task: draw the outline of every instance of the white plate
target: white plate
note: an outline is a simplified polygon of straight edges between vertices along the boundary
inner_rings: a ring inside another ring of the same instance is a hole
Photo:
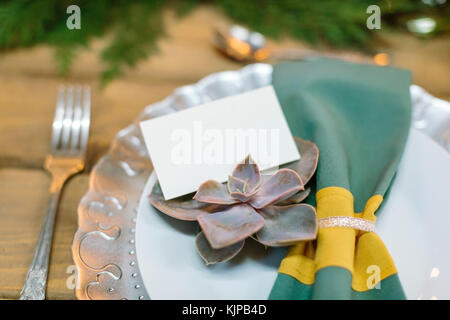
[[[382,210],[377,224],[378,232],[388,247],[396,263],[403,286],[409,299],[450,299],[450,257],[448,250],[450,235],[446,228],[450,225],[450,155],[440,146],[417,130],[411,129],[409,140],[388,200]],[[136,230],[136,245],[139,268],[147,291],[152,299],[267,299],[277,274],[277,269],[286,249],[282,248],[264,250],[263,246],[252,240],[247,240],[243,251],[229,262],[211,266],[206,266],[196,252],[194,239],[197,229],[197,223],[179,221],[159,212],[150,205],[147,197],[156,179],[154,172],[146,185],[140,200]]]

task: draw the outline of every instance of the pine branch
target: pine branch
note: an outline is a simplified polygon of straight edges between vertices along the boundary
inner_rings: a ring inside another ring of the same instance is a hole
[[[420,13],[433,14],[438,22],[438,30],[449,32],[449,5],[430,7],[420,1],[410,0],[323,0],[319,1],[301,0],[171,0],[136,0],[132,2],[123,0],[5,0],[0,3],[0,50],[28,47],[40,44],[46,44],[55,48],[55,59],[61,74],[67,74],[80,49],[88,47],[92,38],[109,36],[110,40],[100,55],[105,67],[101,76],[102,85],[123,74],[126,69],[134,67],[138,62],[157,52],[157,40],[164,35],[163,9],[170,8],[182,16],[201,3],[213,4],[238,23],[274,38],[289,36],[314,44],[328,44],[338,47],[368,48],[374,33],[366,28],[366,8],[373,3],[381,7],[384,30],[387,22],[393,24],[402,16]],[[81,30],[68,30],[65,23],[68,16],[65,9],[73,3],[81,8]]]
[[[114,33],[114,36],[110,44],[102,51],[101,56],[106,63],[107,67],[102,74],[101,81],[104,85],[124,72],[124,67],[133,67],[137,62],[146,58],[151,54],[157,52],[157,39],[164,34],[161,12],[163,1],[153,1],[149,3],[142,3],[129,5],[119,10],[122,17]]]

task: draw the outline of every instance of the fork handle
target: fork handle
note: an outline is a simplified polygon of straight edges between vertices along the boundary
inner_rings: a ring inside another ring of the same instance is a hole
[[[59,201],[62,185],[55,188],[52,188],[44,221],[42,225],[38,241],[36,245],[32,261],[30,265],[24,285],[20,295],[20,300],[44,300],[46,291],[48,270],[52,239],[56,213]]]

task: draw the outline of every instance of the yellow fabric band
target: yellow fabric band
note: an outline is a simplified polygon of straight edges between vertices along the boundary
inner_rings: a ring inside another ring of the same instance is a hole
[[[398,272],[393,261],[382,240],[373,232],[358,231],[351,228],[339,227],[323,228],[318,231],[317,247],[313,249],[316,242],[311,241],[298,244],[290,248],[289,252],[280,265],[279,272],[290,275],[305,284],[313,284],[316,271],[326,267],[335,266],[344,268],[353,273],[352,288],[357,291],[365,291],[370,289],[378,282]],[[316,195],[318,219],[336,216],[358,217],[372,221],[376,220],[375,212],[381,204],[383,199],[381,195],[372,196],[367,202],[364,211],[360,213],[354,213],[353,196],[347,189],[339,187],[328,187],[318,191]]]

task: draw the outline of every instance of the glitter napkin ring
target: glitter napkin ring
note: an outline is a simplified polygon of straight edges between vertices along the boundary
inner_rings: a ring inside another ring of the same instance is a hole
[[[332,217],[323,218],[318,221],[319,225],[319,229],[323,228],[340,227],[346,227],[364,231],[369,232],[375,232],[375,222],[366,219],[354,217],[340,216],[330,216]]]

